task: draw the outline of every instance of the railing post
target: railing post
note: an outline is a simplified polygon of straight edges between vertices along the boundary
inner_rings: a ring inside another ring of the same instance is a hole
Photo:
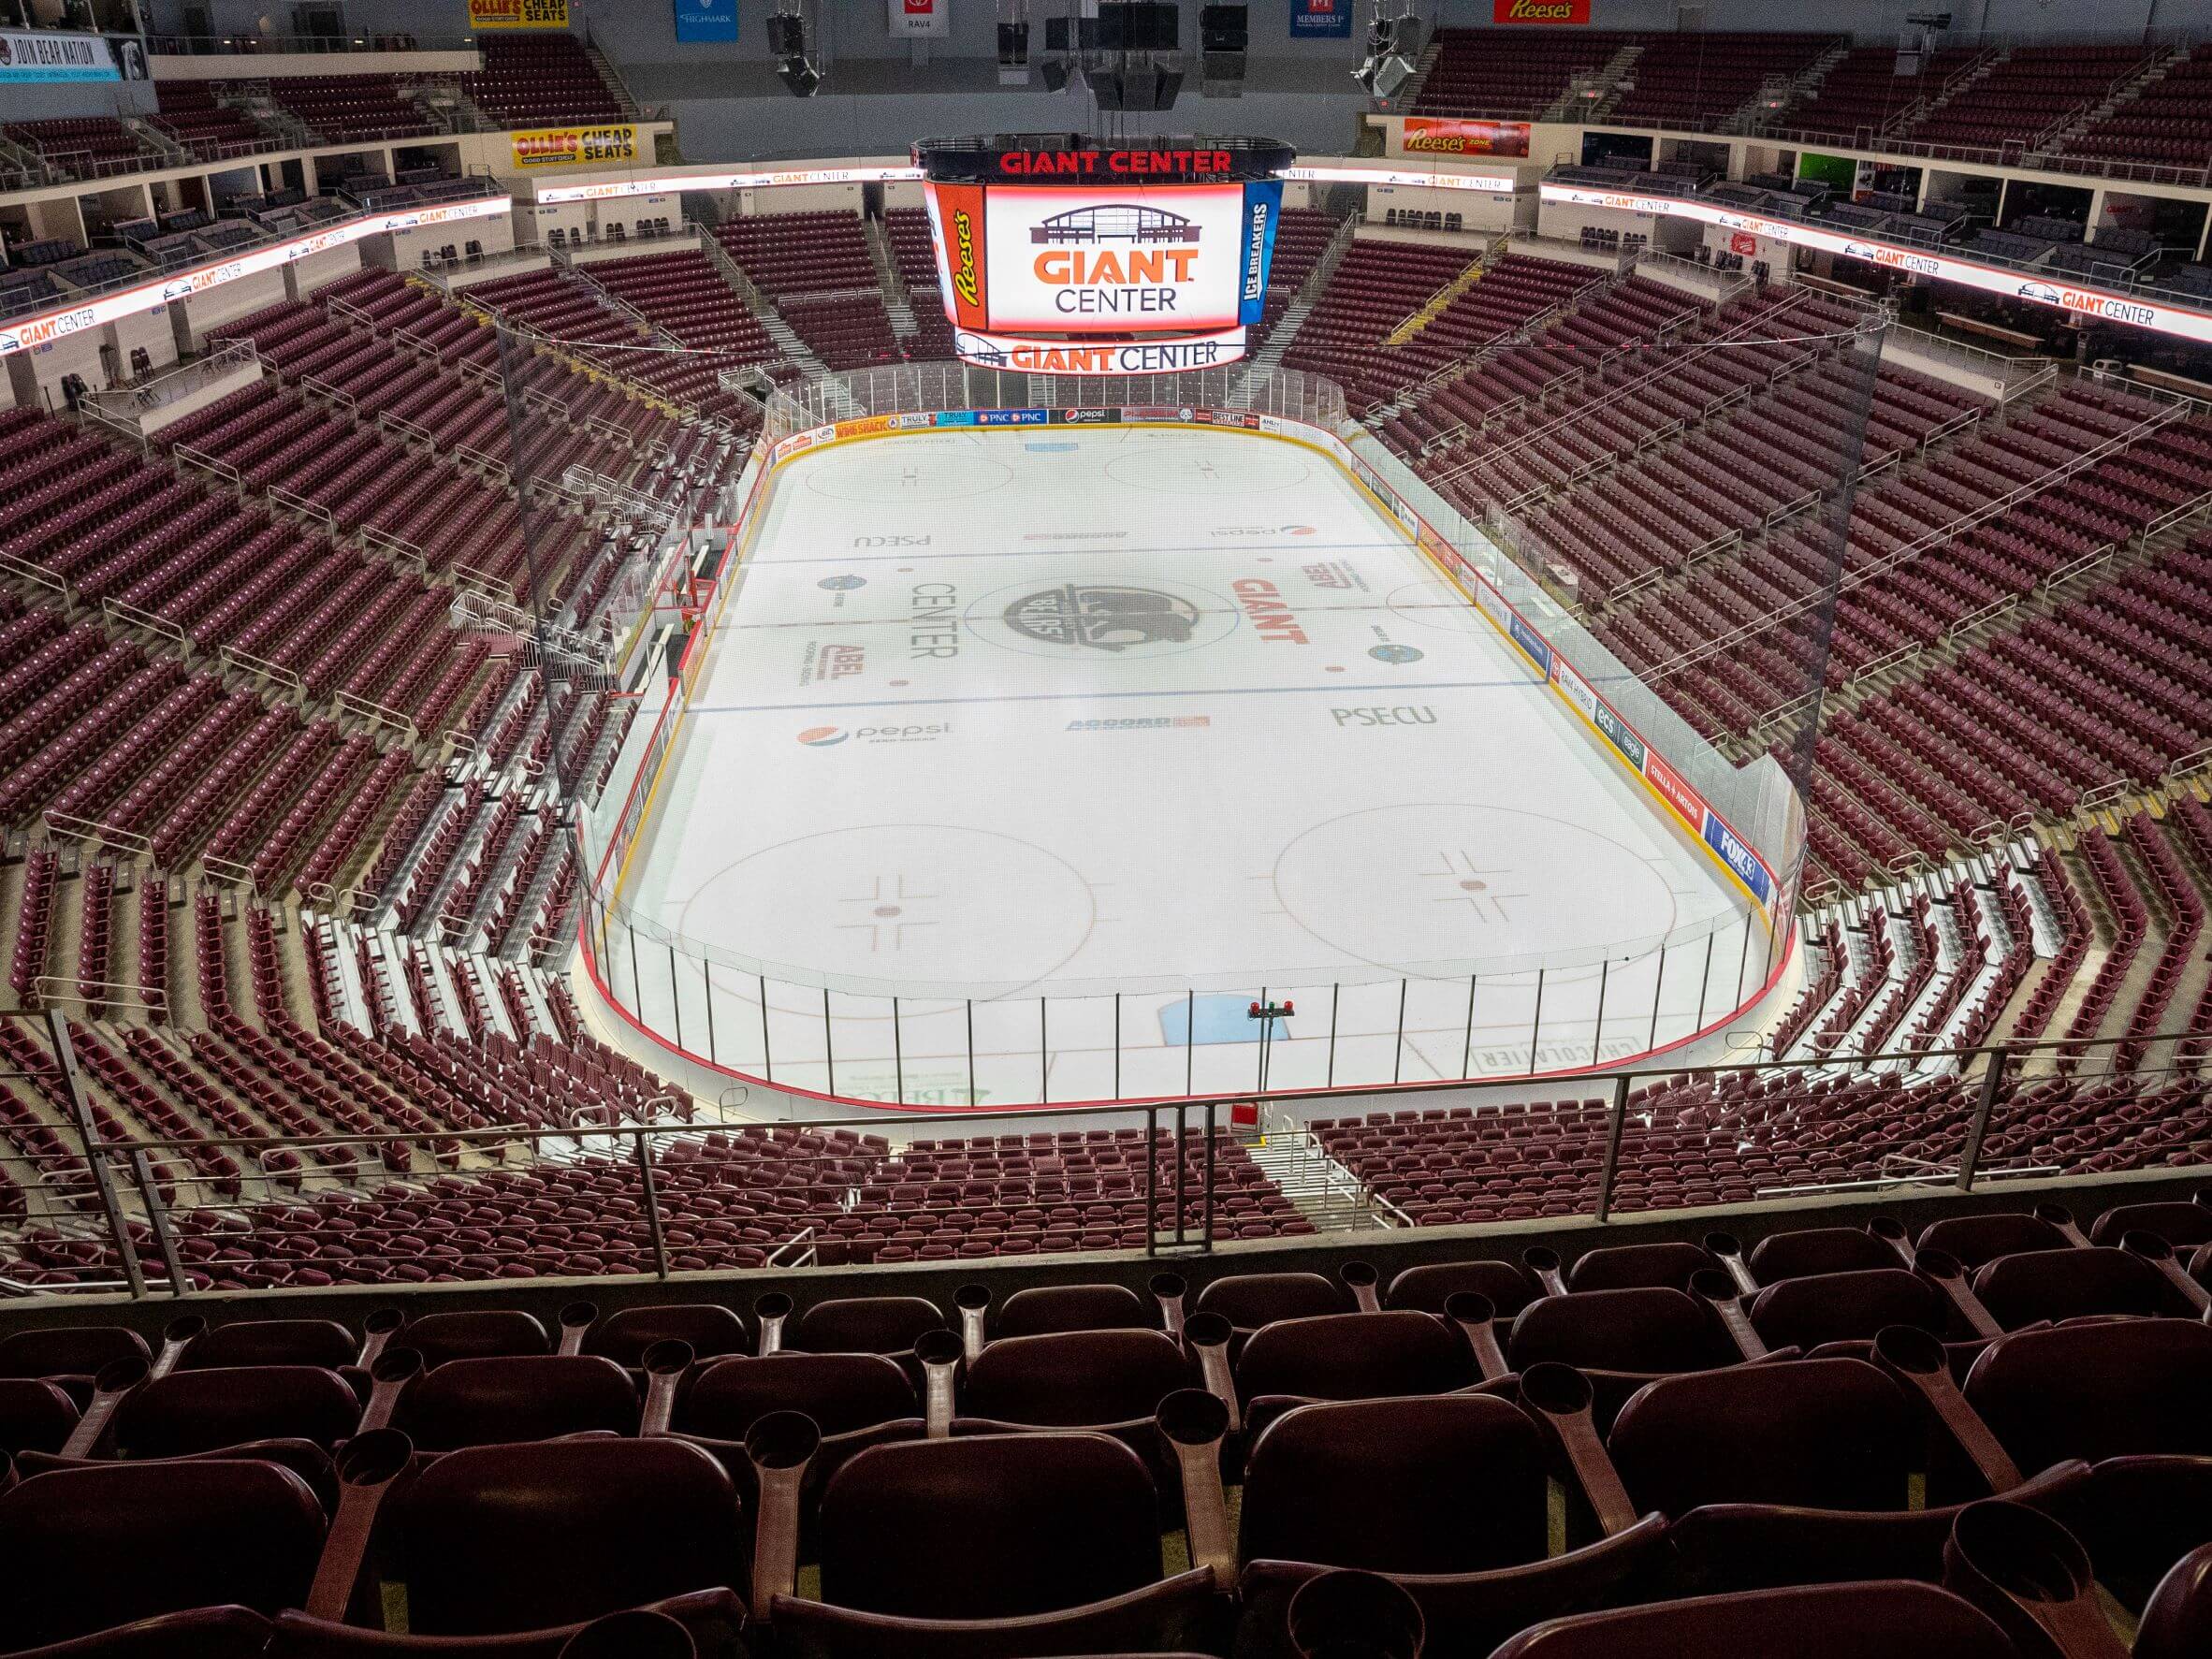
[[[650,1235],[654,1269],[657,1276],[664,1281],[668,1275],[668,1265],[662,1215],[658,1206],[657,1185],[653,1171],[647,1128],[640,1127],[635,1132],[635,1156],[640,1173]]]
[[[119,1206],[110,1173],[105,1162],[75,1059],[66,1018],[59,1007],[47,1010],[47,1024],[70,1116],[89,1174],[93,1182],[133,1300],[142,1300],[146,1294],[144,1278]]]
[[[1338,1020],[1341,988],[1340,982],[1332,982],[1327,1066],[1325,1086],[1332,1087],[1337,1041]]]
[[[681,1020],[681,1009],[680,987],[677,968],[675,948],[672,939],[667,946],[669,978],[671,989],[672,1006],[677,1048],[681,1051],[684,1045]]]
[[[1528,1072],[1534,1076],[1537,1068],[1541,1018],[1541,1010],[1545,980],[1545,970],[1540,966],[1536,982]]]
[[[1609,974],[1609,958],[1602,958],[1601,963],[1601,976],[1596,1011],[1594,1026],[1594,1038],[1591,1063],[1594,1067],[1599,1063],[1602,1040],[1602,1024]]]
[[[1408,991],[1408,980],[1401,978],[1401,997],[1396,1024],[1393,1055],[1392,1084],[1396,1084],[1401,1082],[1404,1043],[1404,1020]]]
[[[904,1106],[903,1070],[903,1047],[900,1025],[899,997],[895,995],[891,999],[892,1003],[895,1060],[895,1086],[897,1103]]]
[[[1647,1054],[1657,1047],[1656,1035],[1664,992],[1664,982],[1667,947],[1664,940],[1660,948],[1652,1000],[1652,1015],[1647,1041]]]
[[[1462,1080],[1467,1079],[1471,1067],[1471,1048],[1473,1018],[1477,990],[1477,976],[1470,973],[1463,1049]]]
[[[1121,1005],[1122,994],[1117,991],[1113,997],[1113,1098],[1118,1101],[1121,1096],[1121,1045],[1122,1026]]]
[[[822,1011],[824,1026],[825,1063],[827,1084],[825,1092],[832,1096],[836,1096],[834,1067],[834,1036],[830,1007],[830,989],[825,985],[822,992]]]
[[[968,1072],[968,1104],[971,1109],[975,1107],[977,1100],[974,1038],[973,1033],[973,998],[965,999]]]
[[[1988,1063],[1974,1116],[1970,1125],[1963,1150],[1957,1189],[1971,1193],[1987,1128],[1994,1107],[2002,1092],[2008,1055],[2002,1047],[1987,1050]]]
[[[1216,1117],[1216,1103],[1209,1099],[1205,1107],[1205,1129],[1202,1200],[1203,1234],[1201,1248],[1209,1255],[1213,1249],[1212,1230],[1215,1214],[1215,1135]]]
[[[134,1146],[129,1153],[130,1167],[153,1236],[167,1273],[172,1295],[181,1299],[189,1293],[189,1285],[180,1263],[166,1211],[145,1151]]]
[[[701,957],[706,1020],[708,1056],[710,1064],[717,1060],[717,1041],[712,1000],[711,960]]]
[[[1600,1172],[1595,1217],[1602,1223],[1608,1219],[1629,1096],[1631,1074],[1623,1073],[1615,1079],[1611,1113],[1608,1124],[1607,1151]]]
[[[1146,1254],[1148,1258],[1157,1256],[1157,1108],[1149,1106],[1145,1112],[1146,1126],[1145,1158]]]
[[[764,1077],[772,1083],[773,1077],[773,1068],[770,1031],[769,1007],[764,972],[756,976],[760,997],[761,1021],[764,1055],[763,1064]]]

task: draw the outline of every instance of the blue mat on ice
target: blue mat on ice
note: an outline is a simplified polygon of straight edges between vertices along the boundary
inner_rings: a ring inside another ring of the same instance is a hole
[[[1236,994],[1208,994],[1171,1004],[1160,1011],[1162,1041],[1170,1046],[1183,1046],[1188,1041],[1202,1044],[1258,1042],[1260,1024],[1247,1013],[1254,997]],[[1288,1037],[1288,1020],[1273,1020],[1273,1038],[1279,1040]],[[1195,1038],[1187,1035],[1195,1025]]]

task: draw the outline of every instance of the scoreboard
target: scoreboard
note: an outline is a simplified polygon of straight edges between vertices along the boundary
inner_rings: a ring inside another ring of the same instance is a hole
[[[1265,140],[1193,138],[1122,148],[1101,147],[1072,135],[1013,135],[983,139],[928,140],[918,146],[942,298],[961,358],[991,367],[1051,373],[1100,374],[1167,372],[1228,364],[1244,357],[1247,327],[1261,320],[1281,203],[1280,167],[1291,160],[1290,149]]]

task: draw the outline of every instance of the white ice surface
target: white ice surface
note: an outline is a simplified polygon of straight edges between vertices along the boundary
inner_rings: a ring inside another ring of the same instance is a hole
[[[687,1047],[706,1051],[708,985],[695,959],[712,958],[713,1044],[720,1062],[822,1088],[834,1051],[838,1092],[965,1103],[969,998],[985,1099],[1077,1099],[1251,1086],[1258,1048],[1201,1009],[1195,1054],[1182,1043],[1186,993],[1300,997],[1272,1060],[1271,1083],[1375,1081],[1551,1069],[1643,1052],[1719,1017],[1763,978],[1766,941],[1745,901],[1503,640],[1341,472],[1311,449],[1254,435],[1192,429],[1053,428],[911,435],[849,444],[794,461],[775,483],[720,619],[624,895],[628,906],[694,946],[672,979],[650,943],[634,975],[612,948],[616,995],[669,1035],[680,1004]]]

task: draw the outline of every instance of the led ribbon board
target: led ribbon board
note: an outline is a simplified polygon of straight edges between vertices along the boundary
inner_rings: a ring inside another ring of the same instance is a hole
[[[1090,146],[1069,135],[930,140],[917,146],[943,299],[961,358],[988,367],[1077,374],[1170,372],[1232,362],[1244,356],[1246,327],[1261,319],[1281,205],[1280,171],[1292,158],[1289,147],[1256,139],[1164,139],[1141,147]]]
[[[363,216],[322,228],[302,236],[153,278],[141,284],[99,295],[11,324],[0,324],[0,357],[36,347],[253,275],[371,236],[440,226],[471,219],[505,216],[511,211],[511,197],[499,196]]]
[[[1782,242],[1869,261],[1891,269],[1968,286],[1986,292],[2202,342],[2212,342],[2212,314],[2147,301],[2057,280],[2063,273],[2038,274],[2034,269],[1997,267],[1910,244],[1897,244],[1791,221],[1729,210],[1706,202],[1545,182],[1539,188],[1543,201],[1601,208],[1637,214],[1682,217]]]

